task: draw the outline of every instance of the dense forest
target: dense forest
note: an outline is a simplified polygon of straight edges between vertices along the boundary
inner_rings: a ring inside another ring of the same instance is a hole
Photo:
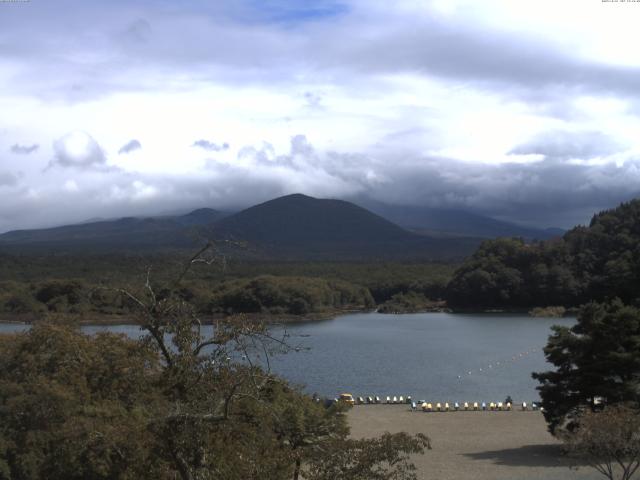
[[[617,297],[630,304],[638,303],[640,287],[640,200],[635,200],[594,216],[589,226],[575,227],[560,238],[532,243],[516,238],[502,238],[486,241],[460,266],[453,263],[250,261],[227,256],[226,261],[217,260],[185,278],[180,289],[184,299],[196,305],[200,314],[252,313],[278,315],[330,314],[345,310],[378,308],[382,312],[410,312],[443,308],[443,299],[450,308],[475,310],[498,309],[528,310],[534,307],[560,306],[573,308],[592,300],[601,301]],[[161,283],[179,275],[185,256],[175,253],[147,255],[53,255],[0,255],[0,316],[7,317],[39,318],[49,313],[68,313],[82,315],[91,322],[97,317],[128,315],[132,307],[119,289],[134,290],[143,288],[148,278],[151,283]]]
[[[441,299],[456,265],[425,263],[406,264],[402,263],[251,262],[229,260],[223,264],[216,262],[189,273],[181,285],[180,292],[183,298],[193,304],[201,315],[240,313],[279,315],[300,315],[331,314],[346,310],[374,308],[378,305],[396,304],[399,298],[422,299],[417,305],[414,301],[407,309],[420,309],[427,299]],[[137,291],[144,287],[148,277],[151,284],[160,284],[178,276],[185,257],[173,254],[146,256],[88,255],[1,256],[0,261],[0,314],[2,318],[30,320],[53,314],[77,314],[87,321],[108,321],[110,317],[128,316],[133,306],[121,290]],[[397,307],[383,311],[399,311]]]
[[[578,226],[568,232],[561,238],[544,242],[528,244],[518,239],[499,239],[487,241],[457,270],[447,289],[447,301],[450,306],[469,309],[506,308],[518,309],[539,306],[558,305],[574,307],[592,300],[599,301],[617,297],[628,303],[638,303],[640,294],[640,200],[633,200],[614,209],[601,212],[593,217],[588,227]]]

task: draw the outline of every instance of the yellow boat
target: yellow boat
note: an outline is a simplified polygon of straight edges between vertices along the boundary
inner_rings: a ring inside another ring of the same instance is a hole
[[[352,394],[348,393],[343,393],[339,395],[338,401],[349,404],[350,405],[354,405],[355,401]]]

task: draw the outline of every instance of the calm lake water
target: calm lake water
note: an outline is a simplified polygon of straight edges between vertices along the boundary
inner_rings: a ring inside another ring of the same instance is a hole
[[[350,392],[359,396],[411,395],[415,399],[427,399],[431,401],[502,401],[509,394],[517,401],[531,401],[538,398],[531,372],[549,369],[542,352],[552,325],[557,324],[569,326],[576,321],[572,319],[533,318],[523,315],[501,314],[452,314],[436,313],[393,315],[364,313],[344,315],[328,321],[287,325],[291,344],[303,347],[300,351],[271,358],[271,369],[295,383],[303,385],[308,392],[333,397],[342,392]],[[88,333],[104,330],[124,333],[132,337],[140,336],[139,327],[131,325],[114,326],[89,326],[82,329]],[[18,331],[27,327],[19,325],[1,324],[0,332]]]

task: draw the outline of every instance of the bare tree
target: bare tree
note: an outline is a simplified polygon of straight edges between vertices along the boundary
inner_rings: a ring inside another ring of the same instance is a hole
[[[200,264],[209,265],[218,262],[225,264],[214,242],[209,242],[189,259],[174,280],[163,286],[154,285],[152,281],[152,268],[148,268],[143,290],[135,292],[124,288],[117,290],[135,305],[135,310],[140,328],[148,333],[141,340],[158,352],[162,360],[161,380],[167,401],[164,413],[151,428],[164,438],[167,459],[172,462],[183,480],[193,480],[197,478],[224,478],[216,473],[216,459],[210,458],[208,443],[212,442],[222,423],[229,421],[234,414],[234,403],[246,399],[261,402],[272,384],[279,382],[278,378],[270,373],[269,356],[276,351],[288,351],[286,330],[278,337],[273,336],[263,323],[248,320],[242,316],[225,317],[205,325],[193,307],[180,296],[179,288],[193,267]]]

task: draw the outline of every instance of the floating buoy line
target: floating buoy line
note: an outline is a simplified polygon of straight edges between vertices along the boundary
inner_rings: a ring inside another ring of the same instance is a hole
[[[462,374],[457,375],[457,379],[461,380],[472,375],[484,372],[496,370],[496,369],[507,366],[527,357],[534,354],[541,352],[542,350],[538,348],[531,348],[513,355],[509,358],[498,360],[494,362],[486,364],[481,367],[467,370]]]

